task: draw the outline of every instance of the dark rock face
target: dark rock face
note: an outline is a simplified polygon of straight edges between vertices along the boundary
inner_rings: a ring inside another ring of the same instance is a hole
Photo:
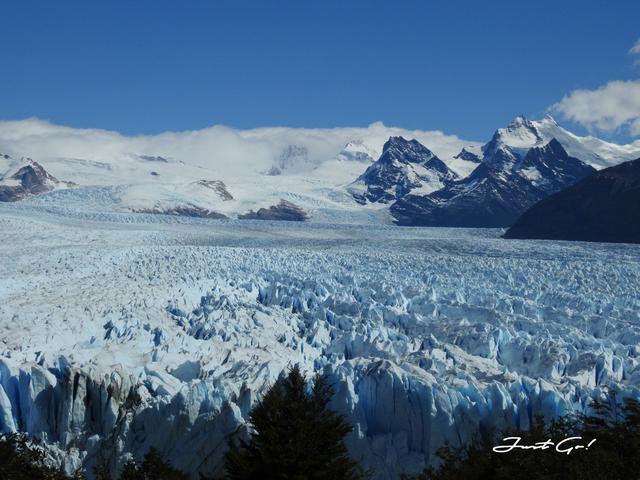
[[[569,156],[562,146],[556,139],[552,139],[547,145],[530,149],[523,159],[514,168],[520,175],[530,180],[535,187],[547,195],[554,193],[596,172],[594,168],[575,158]]]
[[[168,163],[169,161],[165,158],[161,156],[141,155],[137,156],[143,160],[151,162],[155,162]]]
[[[200,180],[195,183],[215,191],[222,200],[225,201],[233,200],[234,197],[232,195],[228,190],[224,182],[217,180]]]
[[[168,215],[192,217],[198,218],[219,219],[227,219],[228,217],[223,214],[193,205],[183,205],[164,209],[158,207],[149,209],[140,209],[134,210],[134,213],[161,214]]]
[[[305,221],[309,218],[306,212],[296,205],[285,200],[281,200],[278,205],[271,206],[267,208],[260,208],[257,212],[251,211],[245,214],[239,215],[238,219],[276,220],[287,221]]]
[[[546,198],[533,206],[522,215],[505,234],[504,238],[535,239],[547,239],[608,242],[640,243],[640,158],[599,171],[568,188]]]
[[[546,196],[570,185],[594,172],[593,168],[577,159],[570,157],[557,140],[551,140],[546,146],[531,148],[521,160],[507,148],[497,148],[492,154],[490,160],[485,160],[466,178],[452,183],[442,189],[425,196],[408,195],[394,203],[390,210],[398,225],[468,227],[505,227],[510,225],[529,207]]]
[[[21,200],[30,196],[47,192],[53,190],[57,184],[64,183],[68,186],[75,185],[70,182],[61,182],[51,175],[37,162],[29,160],[27,164],[11,175],[7,177],[3,177],[0,183],[0,201],[7,202],[12,202]]]
[[[466,148],[463,148],[460,153],[455,156],[454,158],[463,160],[476,163],[480,163],[481,162],[481,158],[476,154]]]
[[[410,193],[412,189],[421,187],[425,184],[437,185],[436,189],[456,179],[457,175],[451,170],[432,152],[416,140],[407,140],[402,137],[392,137],[384,144],[382,156],[375,162],[358,178],[357,182],[364,186],[364,192],[353,193],[354,198],[360,203],[372,202],[389,203],[397,200]]]

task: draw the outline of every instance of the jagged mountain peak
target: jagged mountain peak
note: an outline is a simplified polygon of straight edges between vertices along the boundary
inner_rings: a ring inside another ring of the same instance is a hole
[[[458,176],[438,157],[429,149],[418,141],[414,139],[408,140],[400,136],[390,137],[388,141],[384,144],[382,156],[380,157],[379,162],[384,163],[417,164],[421,165],[431,170],[439,172],[442,176],[453,178]]]
[[[582,137],[572,133],[561,126],[551,115],[547,114],[540,120],[530,120],[523,116],[518,116],[505,127],[497,129],[491,140],[481,148],[483,160],[495,165],[508,159],[508,163],[523,157],[531,148],[544,145],[555,138],[570,155],[583,161],[598,169],[616,164],[637,157],[640,152],[636,144],[623,145],[613,144],[591,136]]]
[[[497,129],[491,141],[484,146],[483,151],[485,158],[491,158],[495,152],[506,147],[512,151],[523,149],[528,149],[537,144],[542,142],[542,138],[534,123],[522,116],[518,116],[506,127]]]
[[[387,154],[388,158],[397,159],[406,162],[418,163],[426,161],[431,158],[437,157],[434,153],[415,139],[408,140],[401,136],[393,136],[383,145],[383,157]]]
[[[18,160],[14,160],[8,169],[0,175],[0,179],[5,180],[16,180],[18,181],[30,175],[40,176],[43,179],[47,179],[57,181],[44,169],[42,165],[30,158],[26,157],[23,157]]]
[[[457,175],[428,148],[416,140],[408,140],[400,136],[391,137],[384,145],[382,154],[378,160],[368,167],[366,171],[351,185],[351,193],[359,203],[374,202],[387,203],[397,200],[410,192],[426,194],[441,188],[447,183],[456,179]]]

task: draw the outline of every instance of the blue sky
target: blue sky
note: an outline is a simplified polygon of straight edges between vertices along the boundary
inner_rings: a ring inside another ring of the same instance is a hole
[[[640,1],[513,1],[325,0],[321,2],[294,0],[125,1],[93,2],[68,0],[59,2],[22,0],[0,3],[1,30],[0,119],[20,119],[34,116],[64,125],[113,129],[129,134],[147,134],[170,130],[196,129],[216,124],[244,128],[264,126],[318,127],[365,126],[375,121],[407,128],[438,129],[470,139],[486,140],[497,127],[521,113],[536,118],[575,89],[595,90],[614,80],[636,82],[640,73],[630,49],[640,37]],[[637,135],[623,124],[634,121],[633,110],[620,125],[607,126],[602,136],[624,141]],[[573,127],[604,127],[591,117],[604,114],[574,110],[558,111],[574,119]]]

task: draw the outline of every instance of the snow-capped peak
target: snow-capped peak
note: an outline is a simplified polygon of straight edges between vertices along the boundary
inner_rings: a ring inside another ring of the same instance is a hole
[[[416,140],[408,140],[400,136],[393,136],[384,144],[382,156],[366,170],[351,187],[351,192],[356,200],[361,203],[372,202],[388,203],[397,200],[410,192],[424,195],[441,188],[447,183],[456,179],[457,175],[429,149]]]
[[[530,121],[523,116],[518,116],[505,128],[499,128],[494,135],[493,139],[488,145],[490,150],[498,148],[503,145],[510,147],[512,149],[528,149],[537,144],[542,143],[542,139],[539,134],[534,123]]]
[[[636,144],[624,145],[612,144],[591,136],[581,137],[572,133],[561,127],[551,115],[546,115],[543,119],[532,121],[521,115],[512,120],[505,128],[499,128],[495,133],[491,141],[482,148],[483,156],[483,161],[493,165],[504,163],[507,158],[509,163],[523,157],[531,148],[538,147],[548,144],[554,138],[560,143],[570,156],[580,159],[598,169],[613,165],[636,158],[640,155],[640,146]]]
[[[401,136],[392,137],[383,145],[383,154],[380,160],[391,162],[397,161],[403,163],[425,163],[433,158],[437,158],[434,153],[415,139],[407,140]]]
[[[376,150],[365,144],[363,140],[353,140],[346,144],[342,151],[338,154],[337,159],[341,161],[356,161],[372,163],[379,155]]]

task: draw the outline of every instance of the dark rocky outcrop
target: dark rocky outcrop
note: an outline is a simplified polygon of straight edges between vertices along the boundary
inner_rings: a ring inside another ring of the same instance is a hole
[[[4,176],[0,180],[0,201],[5,202],[12,202],[21,200],[33,195],[45,193],[52,190],[61,185],[68,187],[74,186],[73,182],[62,182],[51,175],[38,163],[28,158],[25,165],[19,168],[14,172]]]
[[[228,217],[221,213],[217,212],[193,205],[181,205],[176,207],[166,208],[157,207],[146,209],[140,209],[132,210],[136,213],[159,214],[190,217],[214,219],[227,219]]]
[[[274,220],[287,221],[305,221],[309,218],[304,210],[298,206],[285,200],[281,200],[278,205],[274,205],[267,208],[260,208],[257,212],[249,211],[248,213],[239,215],[238,219]]]
[[[169,163],[169,160],[161,156],[143,155],[139,155],[138,158],[145,161],[154,162]]]
[[[462,149],[460,153],[455,156],[454,157],[454,158],[463,160],[475,163],[480,163],[481,161],[481,157],[477,154],[465,147],[465,148]]]
[[[505,234],[504,238],[535,239],[547,239],[610,242],[640,243],[640,158],[599,171],[570,187],[544,199],[533,206],[522,215]]]
[[[200,180],[195,183],[209,189],[215,191],[222,200],[225,201],[233,200],[234,198],[227,188],[224,182],[217,180]]]

